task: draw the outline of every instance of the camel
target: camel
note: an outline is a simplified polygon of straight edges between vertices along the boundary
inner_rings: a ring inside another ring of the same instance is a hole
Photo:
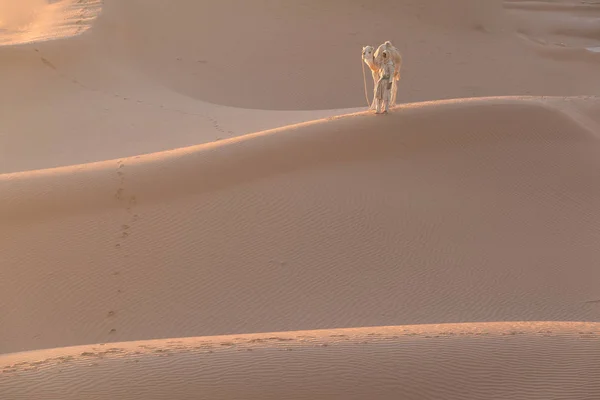
[[[394,63],[395,67],[392,91],[391,94],[390,105],[394,106],[396,103],[397,83],[400,79],[400,71],[402,64],[402,58],[400,52],[393,45],[390,41],[386,41],[375,50],[372,46],[363,46],[362,55],[363,60],[367,65],[371,71],[374,84],[376,86],[381,73],[382,57],[383,51],[387,51],[391,56],[391,58]],[[372,103],[369,109],[372,109],[375,105],[375,97]]]

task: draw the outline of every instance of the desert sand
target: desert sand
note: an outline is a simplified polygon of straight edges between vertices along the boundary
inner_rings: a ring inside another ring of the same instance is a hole
[[[576,1],[440,0],[315,1],[77,0],[0,0],[0,319],[0,399],[377,399],[463,399],[588,400],[600,398],[600,171],[600,4]],[[390,39],[404,56],[397,107],[382,117],[366,111],[360,59],[361,46],[378,44]]]

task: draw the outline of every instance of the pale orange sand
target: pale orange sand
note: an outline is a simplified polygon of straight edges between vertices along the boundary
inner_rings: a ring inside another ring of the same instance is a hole
[[[589,18],[600,17],[600,5],[569,0],[558,11],[530,10],[528,1],[472,0],[427,0],[326,1],[203,0],[106,0],[99,6],[98,0],[81,0],[72,8],[69,0],[54,3],[56,36],[78,16],[75,26],[94,25],[76,37],[0,48],[0,165],[0,173],[70,165],[167,150],[354,111],[344,108],[366,106],[362,78],[361,46],[391,40],[403,54],[402,78],[398,93],[398,103],[478,96],[519,95],[595,95],[600,93],[600,55],[584,49],[600,45]],[[0,0],[1,10],[37,19],[16,4],[43,3],[43,0]],[[0,43],[19,42],[7,29],[3,31],[0,22]],[[532,2],[553,8],[558,2]],[[373,85],[367,70],[369,97]]]
[[[598,55],[585,49],[593,46],[593,26],[573,19],[600,16],[600,6],[577,2],[459,1],[291,2],[159,0],[23,2],[22,9],[0,0],[0,120],[0,399],[270,399],[551,399],[587,400],[599,398],[600,328],[600,118]],[[359,49],[390,39],[405,58],[398,98],[403,104],[384,117],[365,112]],[[86,26],[76,33],[70,24]]]
[[[507,323],[425,325],[290,332],[129,342],[46,350],[0,357],[0,367],[5,378],[0,378],[0,388],[8,398],[17,400],[86,399],[92,400],[219,399],[227,400],[237,398],[262,400],[277,399],[446,399],[450,400],[481,399],[565,400],[578,399],[594,399],[600,391],[600,345],[600,323],[511,322]]]
[[[17,45],[72,37],[83,33],[89,29],[97,16],[101,8],[102,0],[0,0],[0,45]]]

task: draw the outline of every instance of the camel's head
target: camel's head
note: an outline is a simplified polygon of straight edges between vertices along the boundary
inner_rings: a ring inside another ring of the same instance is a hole
[[[374,48],[371,46],[364,46],[362,50],[362,54],[363,60],[373,60],[374,54]]]

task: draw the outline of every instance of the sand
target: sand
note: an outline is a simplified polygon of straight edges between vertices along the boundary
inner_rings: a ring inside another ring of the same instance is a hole
[[[390,1],[361,2],[271,1],[157,1],[0,1],[0,101],[0,173],[0,399],[334,399],[599,399],[600,327],[600,212],[600,54],[587,50],[600,44],[594,23],[600,16],[598,4],[572,1]],[[390,39],[405,57],[396,109],[379,117],[365,110],[359,49]]]
[[[12,364],[4,368],[13,378],[5,393],[10,399],[80,399],[83,394],[86,399],[219,399],[330,399],[335,398],[472,399],[593,399],[600,389],[600,370],[596,367],[600,354],[600,323],[579,323],[515,322],[507,323],[423,325],[307,331],[129,342],[94,346],[84,346],[17,354],[0,359]]]

